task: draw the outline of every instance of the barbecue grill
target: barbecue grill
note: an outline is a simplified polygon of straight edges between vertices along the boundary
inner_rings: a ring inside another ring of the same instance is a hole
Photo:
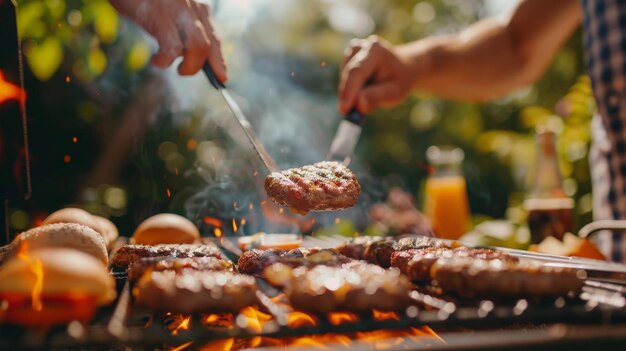
[[[118,285],[118,299],[114,305],[101,310],[92,323],[87,326],[74,322],[65,327],[56,327],[44,330],[35,330],[6,325],[0,326],[0,350],[33,349],[118,349],[123,346],[132,349],[164,349],[168,350],[209,349],[235,350],[251,348],[270,349],[283,349],[295,346],[318,350],[322,346],[327,349],[464,349],[520,349],[530,347],[537,349],[550,349],[558,346],[570,349],[585,349],[591,346],[616,347],[626,340],[626,285],[617,281],[587,278],[581,295],[539,300],[464,300],[441,294],[435,288],[417,287],[410,293],[415,305],[400,313],[374,311],[359,315],[341,312],[335,312],[322,316],[293,311],[280,292],[259,278],[258,307],[247,308],[236,315],[190,315],[156,314],[133,305],[131,291],[125,272],[113,272]],[[232,258],[237,259],[233,244],[225,239],[221,241],[221,249]],[[311,242],[333,244],[332,240],[316,240]]]

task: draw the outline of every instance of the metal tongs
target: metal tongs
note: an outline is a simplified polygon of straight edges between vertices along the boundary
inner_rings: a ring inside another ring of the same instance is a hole
[[[245,116],[237,103],[227,89],[224,84],[217,79],[210,65],[206,62],[203,67],[203,70],[211,85],[217,89],[220,93],[245,133],[248,139],[251,143],[255,151],[260,158],[266,168],[271,172],[277,172],[280,170],[276,163],[267,151],[256,134],[251,124]]]

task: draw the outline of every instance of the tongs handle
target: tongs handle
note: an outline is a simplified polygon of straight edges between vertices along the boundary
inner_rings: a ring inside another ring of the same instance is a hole
[[[365,120],[365,116],[359,112],[356,108],[352,108],[345,116],[345,120],[346,120],[360,126],[363,126]]]
[[[601,231],[608,230],[617,233],[626,234],[626,220],[598,220],[587,224],[580,229],[578,233],[579,237],[586,238],[592,235]]]
[[[214,72],[207,60],[203,66],[203,70],[208,79],[212,86],[218,90],[225,88],[225,85],[217,79]]]

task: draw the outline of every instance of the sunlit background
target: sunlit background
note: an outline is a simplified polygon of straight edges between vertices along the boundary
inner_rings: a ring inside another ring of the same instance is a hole
[[[548,123],[561,132],[559,144],[565,191],[577,200],[577,226],[591,221],[591,194],[587,155],[590,138],[589,120],[594,108],[588,79],[584,76],[579,32],[573,36],[538,83],[492,103],[480,105],[447,101],[426,95],[414,95],[394,109],[379,111],[368,116],[353,165],[365,190],[357,207],[343,213],[277,218],[283,211],[267,203],[262,184],[265,172],[225,104],[201,74],[187,79],[177,75],[175,66],[165,72],[148,66],[156,43],[115,11],[106,0],[19,0],[18,19],[25,57],[32,159],[33,199],[13,202],[9,214],[11,231],[18,232],[36,224],[52,211],[72,203],[112,219],[127,236],[139,221],[154,213],[168,211],[186,215],[200,225],[203,233],[251,234],[257,231],[332,231],[347,234],[373,231],[367,212],[371,205],[384,200],[387,190],[399,186],[420,201],[426,170],[425,149],[432,144],[453,144],[462,147],[466,155],[464,166],[473,218],[476,223],[489,218],[505,218],[516,224],[526,221],[521,205],[534,159],[534,127],[540,123]],[[216,24],[222,37],[230,78],[228,84],[268,149],[282,168],[323,160],[340,117],[336,110],[336,87],[344,48],[350,39],[377,34],[397,44],[430,35],[454,32],[485,16],[503,14],[515,2],[467,0],[411,1],[343,0],[224,0],[213,3]]]

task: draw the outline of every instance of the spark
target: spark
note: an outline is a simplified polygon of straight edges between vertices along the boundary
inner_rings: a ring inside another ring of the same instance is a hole
[[[65,77],[65,82],[69,84],[71,81],[71,79],[69,75]]]
[[[166,188],[166,194],[168,198],[171,198],[171,192],[169,188],[170,187]]]
[[[72,139],[73,144],[74,143],[77,143],[78,141],[78,139],[75,135]]]
[[[242,227],[247,223],[245,218],[244,217],[241,221],[240,227],[241,226]]]
[[[193,343],[193,341],[189,341],[189,342],[182,344],[174,348],[171,348],[170,351],[181,351],[188,347],[189,346]]]
[[[215,237],[220,238],[222,237],[222,230],[220,228],[216,228],[215,227],[214,232]]]
[[[232,218],[232,223],[233,231],[235,234],[238,230],[237,224],[235,218]]]
[[[64,163],[70,163],[71,161],[71,156],[68,154],[66,154],[63,158]]]
[[[203,219],[204,223],[208,225],[210,225],[214,227],[221,227],[224,225],[222,221],[220,219],[212,217],[206,216]]]

